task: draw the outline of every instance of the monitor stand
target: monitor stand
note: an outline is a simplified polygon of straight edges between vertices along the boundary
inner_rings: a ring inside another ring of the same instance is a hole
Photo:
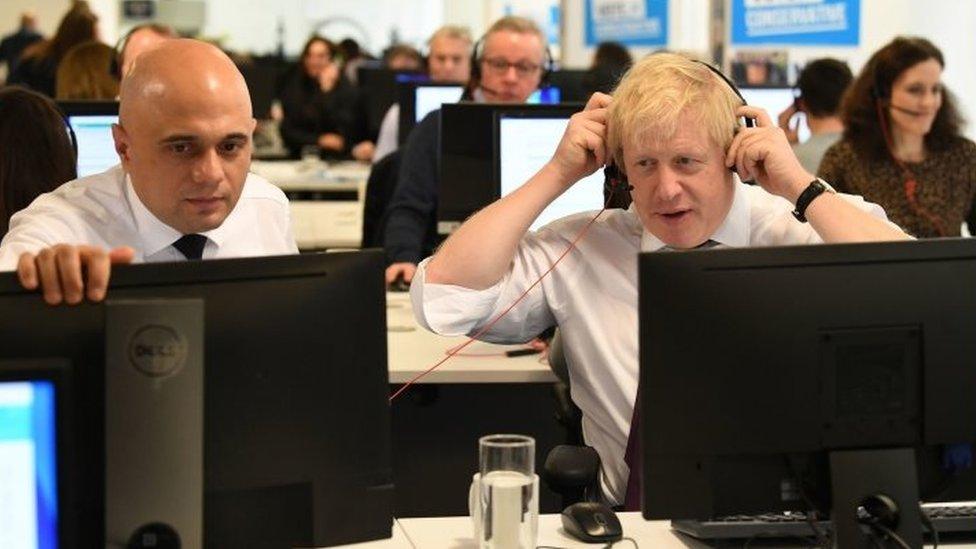
[[[885,508],[881,503],[892,502],[896,507],[896,518],[890,523],[884,522],[884,513],[875,513],[877,519],[901,538],[911,548],[922,548],[920,505],[915,455],[912,448],[889,449],[837,451],[830,452],[830,467],[832,487],[831,517],[834,529],[834,546],[844,548],[876,547],[875,542],[871,538],[871,529],[859,521],[858,508],[863,506],[869,509],[877,507]]]

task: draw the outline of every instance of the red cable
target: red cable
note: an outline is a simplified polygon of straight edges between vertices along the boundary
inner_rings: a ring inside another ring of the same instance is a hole
[[[577,243],[586,233],[592,225],[606,210],[616,190],[610,193],[606,204],[579,232],[567,248],[534,283],[527,288],[516,300],[487,324],[462,344],[448,351],[447,355],[427,370],[414,377],[392,394],[389,398],[390,403],[412,385],[439,367],[448,360],[453,357],[489,330],[527,296],[530,291],[540,284],[545,277],[554,270],[555,266],[561,262],[566,255],[575,248]]]

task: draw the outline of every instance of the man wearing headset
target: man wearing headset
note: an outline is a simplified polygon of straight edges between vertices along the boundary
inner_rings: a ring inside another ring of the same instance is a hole
[[[730,86],[703,64],[672,54],[654,54],[637,63],[622,80],[613,97],[595,93],[584,111],[573,116],[552,159],[521,187],[473,216],[430,258],[419,264],[411,289],[414,312],[421,324],[442,335],[474,334],[513,303],[564,253],[597,212],[585,212],[560,219],[535,232],[527,232],[534,219],[568,187],[608,163],[614,163],[628,179],[633,203],[629,209],[606,210],[551,273],[481,338],[495,342],[524,342],[551,325],[560,325],[571,379],[573,400],[583,412],[583,437],[601,456],[603,493],[609,504],[635,505],[626,453],[637,391],[638,357],[637,253],[710,247],[740,247],[835,242],[883,241],[909,238],[887,220],[881,208],[855,197],[837,194],[801,167],[783,133],[763,110],[743,105]],[[742,116],[757,119],[757,127],[738,128]],[[745,185],[734,178],[732,168],[744,179],[755,179],[759,185]]]
[[[437,160],[439,152],[440,110],[431,113],[414,128],[404,146],[397,186],[388,208],[384,244],[390,264],[385,274],[388,284],[400,279],[407,283],[411,281],[418,262],[432,251],[436,241],[436,209],[439,174]],[[474,53],[476,57],[472,63],[472,75],[467,94],[469,99],[479,102],[510,103],[524,103],[539,86],[549,61],[545,35],[533,21],[520,17],[508,16],[497,20],[487,31]]]

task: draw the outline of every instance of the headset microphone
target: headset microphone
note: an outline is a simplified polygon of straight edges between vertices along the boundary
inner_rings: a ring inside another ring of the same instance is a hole
[[[889,107],[903,113],[913,116],[922,116],[927,113],[925,113],[908,109],[894,104],[889,101],[888,104]]]

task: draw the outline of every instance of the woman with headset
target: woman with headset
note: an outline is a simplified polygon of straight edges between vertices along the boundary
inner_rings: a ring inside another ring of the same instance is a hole
[[[62,184],[76,178],[76,160],[65,122],[52,100],[41,94],[19,86],[8,86],[0,89],[0,237],[7,233],[10,216],[27,206],[39,195],[53,190]]]
[[[962,222],[968,219],[970,231],[975,230],[973,208],[976,192],[976,144],[960,135],[962,121],[951,95],[940,81],[945,64],[941,50],[923,38],[898,37],[875,53],[845,94],[842,107],[845,129],[843,139],[828,149],[819,167],[818,175],[833,183],[838,191],[859,195],[884,207],[891,220],[916,237],[959,236]]]

